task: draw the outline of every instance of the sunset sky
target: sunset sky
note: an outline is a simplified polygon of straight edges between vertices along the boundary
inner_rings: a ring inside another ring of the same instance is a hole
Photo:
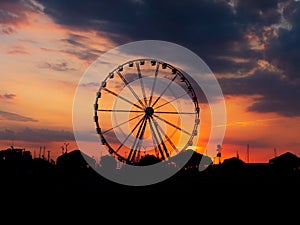
[[[147,40],[161,40],[175,43],[189,49],[202,58],[217,78],[225,98],[228,123],[218,125],[227,127],[222,146],[222,157],[226,158],[238,155],[242,160],[247,161],[246,146],[250,146],[249,162],[266,162],[275,155],[274,147],[278,156],[288,150],[300,157],[300,62],[300,2],[295,0],[274,0],[270,1],[252,0],[225,0],[173,1],[121,0],[116,3],[112,1],[74,0],[0,0],[0,67],[1,71],[0,82],[0,149],[6,149],[12,145],[18,148],[26,148],[37,154],[41,146],[45,146],[46,151],[51,151],[51,156],[55,158],[61,154],[64,143],[69,143],[68,150],[78,148],[74,138],[72,123],[72,109],[74,96],[78,84],[86,69],[101,55],[114,47],[134,41]],[[205,147],[205,141],[209,134],[203,134],[199,148]]]

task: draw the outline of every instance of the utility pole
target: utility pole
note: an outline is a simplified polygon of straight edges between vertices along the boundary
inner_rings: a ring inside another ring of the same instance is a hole
[[[65,147],[65,153],[69,152],[68,151],[68,147],[69,143],[64,143]]]

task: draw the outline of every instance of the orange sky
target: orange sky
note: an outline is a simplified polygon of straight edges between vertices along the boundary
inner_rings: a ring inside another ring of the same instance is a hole
[[[28,20],[11,25],[14,31],[8,34],[4,32],[0,33],[0,56],[1,60],[0,93],[0,144],[0,149],[5,149],[12,145],[16,147],[28,149],[38,154],[40,146],[46,146],[46,151],[51,150],[51,157],[55,158],[61,154],[64,143],[69,143],[68,150],[77,149],[76,143],[65,137],[73,133],[72,118],[72,108],[74,95],[80,78],[91,63],[104,52],[116,46],[115,42],[109,39],[105,32],[97,32],[93,30],[72,30],[57,24],[45,14],[38,12],[31,12]],[[274,156],[274,147],[278,155],[288,151],[300,156],[299,137],[300,122],[298,117],[289,118],[281,116],[275,113],[264,113],[250,112],[246,110],[255,100],[255,96],[225,96],[227,115],[227,124],[222,124],[218,126],[226,126],[225,138],[222,144],[222,159],[238,155],[242,160],[247,161],[246,146],[250,145],[249,162],[266,162]],[[202,105],[201,110],[201,128],[199,148],[202,153],[208,139],[210,126],[208,105]],[[13,140],[5,138],[9,130],[23,135],[26,132],[33,131],[34,138],[30,141],[20,140],[18,135]],[[257,37],[249,35],[249,40],[255,48]],[[71,36],[77,38],[78,43],[71,42]],[[259,61],[257,66],[266,66],[263,62]],[[44,137],[37,136],[42,134],[41,129],[44,130]],[[61,135],[60,141],[54,138]],[[2,30],[7,26],[2,24]],[[223,74],[217,74],[220,78]]]

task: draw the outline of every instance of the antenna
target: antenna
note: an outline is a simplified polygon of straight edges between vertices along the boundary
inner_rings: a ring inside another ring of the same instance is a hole
[[[274,151],[274,156],[276,159],[277,155],[277,150],[275,146]]]
[[[64,143],[65,147],[65,152],[66,154],[68,150],[67,146],[68,148],[69,143]]]
[[[50,162],[50,150],[46,151],[48,152],[48,162]]]

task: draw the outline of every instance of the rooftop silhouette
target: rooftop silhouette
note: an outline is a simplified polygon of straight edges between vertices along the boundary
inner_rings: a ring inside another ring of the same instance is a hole
[[[0,151],[0,175],[3,181],[8,181],[5,188],[9,189],[21,184],[23,189],[27,187],[29,189],[38,186],[42,186],[53,191],[59,191],[70,188],[82,190],[107,191],[129,189],[132,187],[126,187],[108,180],[97,173],[93,167],[101,167],[105,169],[115,170],[116,173],[122,174],[122,167],[118,169],[116,159],[109,155],[102,156],[100,162],[96,163],[95,159],[86,155],[77,149],[65,153],[58,157],[56,162],[43,157],[39,158],[33,158],[28,150],[21,149],[17,149],[13,147]],[[270,159],[268,163],[247,163],[236,157],[224,159],[222,163],[218,164],[213,164],[210,158],[192,150],[187,150],[169,158],[166,162],[167,168],[178,170],[172,177],[158,184],[151,185],[145,189],[162,190],[171,187],[176,187],[182,190],[199,188],[205,185],[240,184],[253,184],[257,185],[266,184],[279,184],[283,182],[295,185],[300,185],[300,158],[289,152],[280,155]],[[153,155],[147,155],[140,159],[140,166],[145,166],[161,162]],[[176,164],[181,157],[190,157],[185,166],[177,169]],[[203,166],[202,170],[199,166]]]

